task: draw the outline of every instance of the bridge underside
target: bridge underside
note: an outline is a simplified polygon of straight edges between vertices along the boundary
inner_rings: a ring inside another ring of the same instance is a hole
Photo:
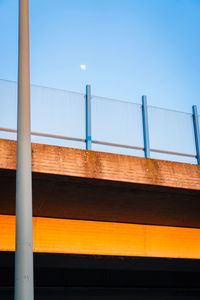
[[[42,145],[33,145],[33,207],[34,243],[36,299],[121,299],[199,299],[200,295],[200,192],[200,170],[198,166],[102,153],[93,152]],[[0,140],[0,223],[2,228],[0,238],[0,296],[2,300],[13,299],[14,257],[15,191],[15,142]]]
[[[91,256],[54,254],[43,254],[35,253],[34,258],[35,266],[34,270],[35,286],[35,299],[39,300],[44,299],[136,299],[170,299],[199,299],[200,295],[200,285],[199,281],[200,271],[200,264],[198,260],[147,258],[95,256]],[[0,295],[3,300],[13,299],[14,267],[14,252],[0,252],[0,262],[1,274]]]

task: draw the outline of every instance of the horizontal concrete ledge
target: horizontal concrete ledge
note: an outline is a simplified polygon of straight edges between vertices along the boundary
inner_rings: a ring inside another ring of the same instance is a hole
[[[124,271],[134,271],[138,272],[143,271],[154,271],[159,272],[157,271],[179,272],[179,274],[182,272],[195,273],[199,273],[200,269],[200,259],[167,258],[151,257],[115,256],[97,255],[77,254],[73,254],[51,253],[34,252],[34,267],[40,269],[54,270],[56,269],[60,271],[64,269],[81,271],[79,270],[99,270],[97,271],[105,270]],[[0,251],[0,268],[9,269],[14,269],[14,251]],[[0,287],[2,282],[0,281]]]
[[[33,144],[33,216],[38,217],[45,217],[126,223],[175,226],[200,228],[200,166],[170,162],[105,153],[95,152],[36,144]],[[16,158],[16,142],[7,140],[0,140],[0,214],[9,215],[15,215],[15,192],[16,180],[15,176]]]
[[[37,144],[32,144],[32,170],[37,173],[61,175],[89,179],[95,179],[140,184],[167,187],[196,190],[200,190],[200,167],[196,165],[157,160],[121,155],[100,152],[90,151],[45,145]],[[16,166],[16,142],[2,139],[0,142],[0,169],[15,170]]]
[[[145,225],[118,223],[60,219],[50,218],[45,218],[33,217],[33,232],[34,252],[47,253],[78,254],[97,255],[150,257],[171,258],[200,259],[200,229]],[[0,251],[15,251],[15,216],[4,215],[0,215],[0,227],[2,230],[0,237]]]
[[[67,297],[70,287],[75,290],[76,286],[80,292],[80,299],[83,299],[83,292],[90,287],[92,290],[98,287],[103,290],[108,289],[112,290],[117,287],[116,299],[121,286],[122,289],[121,298],[124,300],[125,291],[135,287],[138,292],[139,288],[145,289],[149,299],[150,294],[152,290],[162,290],[166,289],[167,294],[174,292],[177,296],[177,292],[183,289],[183,296],[188,290],[188,299],[191,300],[192,290],[197,291],[200,287],[199,277],[200,273],[200,260],[196,259],[179,259],[136,257],[102,256],[96,255],[80,255],[45,253],[38,253],[34,252],[34,268],[35,286],[36,290],[41,287],[45,287],[41,297],[44,298],[44,295],[50,299],[44,292],[49,288],[49,292],[53,299],[58,299],[59,291],[67,291]],[[0,252],[0,267],[3,275],[0,281],[0,294],[3,288],[5,290],[11,289],[10,299],[12,298],[13,292],[12,288],[14,284],[14,252]],[[58,289],[54,295],[51,294],[57,286]],[[164,295],[157,295],[157,299],[161,299]],[[95,299],[92,294],[90,299]],[[155,295],[152,295],[152,299],[155,299]],[[102,294],[102,299],[106,298]],[[134,298],[133,294],[130,299]],[[66,293],[64,298],[62,299],[66,299]]]

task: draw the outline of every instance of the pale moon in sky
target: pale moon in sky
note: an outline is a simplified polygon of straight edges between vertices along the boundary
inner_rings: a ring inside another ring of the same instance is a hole
[[[80,66],[81,70],[86,70],[86,65],[85,64],[81,64]]]

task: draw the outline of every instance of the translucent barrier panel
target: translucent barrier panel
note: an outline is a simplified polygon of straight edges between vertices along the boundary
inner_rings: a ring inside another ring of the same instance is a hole
[[[143,147],[143,136],[142,119],[142,115],[141,106],[136,104],[121,101],[117,101],[105,98],[94,96],[96,97],[92,97],[92,139],[94,140],[120,144],[134,146]]]
[[[42,137],[38,136],[34,136],[32,135],[31,139],[32,143],[44,144],[48,145],[57,146],[66,147],[70,148],[85,149],[85,142],[70,141],[61,139]]]
[[[32,131],[37,132],[53,134],[61,135],[70,137],[85,138],[85,96],[82,94],[66,91],[35,86],[31,86],[31,107],[32,111],[31,118],[31,127]]]
[[[16,133],[3,131],[0,130],[0,139],[1,139],[16,140],[17,138],[17,134]]]
[[[195,157],[191,157],[176,155],[174,155],[162,153],[151,152],[151,158],[156,159],[171,161],[178,162],[186,163],[197,164],[197,159]]]
[[[15,82],[0,80],[0,128],[4,128],[15,129],[17,128],[17,85]]]
[[[117,154],[127,155],[132,156],[144,157],[144,151],[142,150],[131,149],[127,148],[117,147],[110,146],[98,144],[94,144],[93,142],[92,146],[92,150],[102,152],[107,152]]]
[[[148,107],[149,126],[150,142],[150,148],[189,154],[196,155],[195,140],[194,132],[193,119],[192,114],[190,114],[173,111],[152,107]]]

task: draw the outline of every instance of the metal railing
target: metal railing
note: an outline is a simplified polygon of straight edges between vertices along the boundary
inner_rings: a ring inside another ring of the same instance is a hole
[[[147,105],[147,96],[142,96],[142,104],[136,104],[131,102],[115,100],[107,98],[95,96],[91,94],[91,86],[87,85],[85,94],[43,87],[37,86],[31,86],[32,141],[42,143],[93,150],[111,152],[115,153],[156,158],[184,162],[200,164],[200,134],[199,125],[200,117],[197,111],[197,106],[193,106],[192,113],[185,113],[148,106]],[[17,109],[17,83],[0,79],[0,138],[16,139]]]

